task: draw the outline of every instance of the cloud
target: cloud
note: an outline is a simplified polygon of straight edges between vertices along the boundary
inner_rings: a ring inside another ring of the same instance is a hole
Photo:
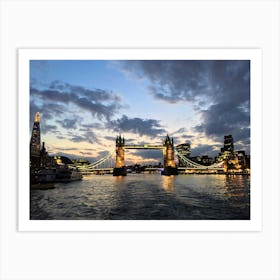
[[[53,125],[50,125],[46,124],[41,127],[40,125],[41,132],[44,134],[46,134],[52,132],[57,132],[57,126]]]
[[[64,136],[60,135],[56,135],[56,138],[61,139],[59,140],[68,139]]]
[[[218,138],[231,133],[236,141],[242,140],[243,141],[248,141],[250,137],[250,63],[247,61],[231,61],[229,62],[217,62],[213,64],[211,80],[212,82],[212,87],[216,87],[215,95],[212,96],[212,105],[205,110],[201,110],[202,123],[196,127],[196,131],[203,132],[207,135]]]
[[[48,102],[62,104],[74,104],[79,108],[86,111],[91,113],[93,117],[96,117],[102,120],[103,119],[110,120],[113,115],[122,107],[120,97],[116,94],[110,91],[106,91],[101,89],[88,89],[81,86],[76,86],[65,83],[58,81],[54,81],[45,89],[39,89],[34,87],[34,84],[30,89],[30,94],[33,99],[38,99],[44,103]]]
[[[183,128],[180,128],[177,130],[171,133],[171,135],[181,134],[187,131],[186,128],[182,127]]]
[[[77,119],[65,119],[61,121],[59,120],[57,120],[57,123],[61,124],[62,127],[66,129],[76,129],[77,127]]]
[[[93,143],[90,139],[88,142],[88,139],[80,135],[74,135],[76,136],[72,136],[72,137],[68,139],[71,141],[77,143],[82,142],[86,142]]]
[[[32,128],[36,112],[40,112],[41,118],[41,129],[43,134],[50,132],[54,133],[58,139],[67,139],[75,143],[86,142],[91,144],[96,143],[100,143],[96,135],[92,130],[103,129],[105,124],[96,122],[87,123],[82,114],[77,115],[77,111],[85,113],[89,113],[94,117],[105,122],[110,122],[111,118],[116,114],[121,107],[120,97],[113,92],[100,89],[95,89],[91,90],[81,86],[76,86],[65,83],[59,81],[55,81],[47,85],[44,89],[40,88],[36,88],[34,80],[30,88],[30,131]],[[62,135],[57,130],[57,126],[46,123],[51,120],[61,127],[68,130],[73,130],[80,129],[74,134]]]
[[[107,140],[112,141],[112,143],[115,143],[116,139],[116,136],[105,136],[103,137]]]
[[[250,60],[179,60],[144,60],[140,61],[120,61],[119,66],[126,71],[137,76],[139,79],[145,79],[148,83],[148,90],[155,99],[161,100],[171,104],[186,102],[190,103],[200,117],[200,123],[193,129],[197,132],[203,133],[207,137],[221,140],[225,134],[232,134],[237,139],[247,142],[249,138],[250,122]]]
[[[81,130],[87,130],[88,128],[95,129],[101,129],[105,127],[100,123],[91,123],[89,124],[83,124],[79,125],[83,128],[79,130],[83,131]]]
[[[207,110],[201,111],[203,123],[193,128],[198,132],[202,132],[217,139],[222,137],[223,135],[232,134],[236,140],[242,140],[247,141],[250,136],[250,116],[249,112],[242,109],[236,106],[232,106],[232,103],[221,103],[210,106]]]
[[[73,133],[69,131],[68,132],[68,136],[69,134],[68,140],[69,140],[76,143],[85,142],[92,144],[96,143],[99,144],[100,144],[100,142],[98,138],[95,133],[90,130],[88,130],[86,131],[80,135]]]
[[[144,159],[151,159],[163,162],[163,154],[161,150],[134,150],[133,153],[135,155],[140,156]]]
[[[42,104],[39,104],[33,100],[31,100],[30,103],[30,129],[31,129],[33,125],[36,112],[40,112],[41,119],[40,120],[41,124],[41,129],[46,133],[48,132],[47,125],[47,121],[50,120],[54,119],[55,117],[60,116],[65,112],[65,108],[63,105],[51,103],[46,102]],[[54,126],[49,126],[49,129],[52,130]]]
[[[187,140],[189,143],[190,139],[192,139],[196,137],[194,135],[190,135],[189,134],[185,135],[179,136],[185,140]]]
[[[206,145],[199,145],[196,147],[195,148],[191,148],[191,156],[197,156],[208,155],[213,157],[217,155],[220,150],[221,147],[217,147],[212,145],[208,145],[204,144]]]
[[[92,155],[92,153],[90,152],[86,152],[80,151],[79,153],[84,156]]]
[[[78,150],[78,148],[73,147],[69,148],[61,147],[53,147],[54,149],[62,151],[67,151]]]
[[[167,132],[162,127],[160,124],[160,121],[153,119],[152,119],[130,118],[125,115],[122,116],[122,117],[116,120],[110,121],[107,125],[108,128],[112,129],[117,132],[129,132],[138,134],[141,136],[145,135],[150,137],[154,137],[159,136]]]
[[[195,136],[190,134],[186,134],[184,133],[190,132],[185,128],[183,127],[169,134],[172,136],[173,136],[174,142],[174,143],[178,143],[177,144],[183,141],[185,141],[190,142],[190,138],[191,139],[195,138]]]
[[[183,101],[192,101],[203,94],[206,95],[209,91],[208,86],[209,84],[207,75],[204,74],[211,65],[211,61],[195,60],[142,60],[134,61],[127,61],[119,62],[120,66],[127,71],[132,72],[142,79],[146,79],[150,82],[149,87],[150,92],[155,98],[163,100],[170,103],[175,103]]]
[[[116,94],[115,94],[111,91],[104,90],[102,89],[88,89],[82,86],[74,85],[57,80],[55,80],[50,84],[49,88],[52,90],[57,90],[66,93],[74,93],[80,96],[84,96],[88,98],[89,100],[97,102],[102,101],[106,101],[111,100],[119,102],[122,99]]]

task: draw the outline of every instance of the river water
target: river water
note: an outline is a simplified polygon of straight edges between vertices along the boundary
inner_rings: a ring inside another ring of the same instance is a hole
[[[250,177],[242,175],[187,175],[181,174],[177,176],[162,176],[158,174],[129,174],[125,177],[115,177],[111,175],[84,175],[83,180],[69,183],[56,183],[54,189],[40,190],[32,190],[30,196],[30,219],[39,220],[43,219],[54,220],[81,220],[85,219],[114,220],[211,220],[243,220],[250,219]]]

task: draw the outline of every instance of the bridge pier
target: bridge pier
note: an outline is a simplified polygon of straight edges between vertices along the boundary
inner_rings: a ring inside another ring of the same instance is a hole
[[[125,165],[124,167],[118,168],[114,168],[113,171],[113,176],[125,176],[127,175],[127,171]]]
[[[125,142],[123,137],[122,139],[119,135],[116,139],[116,164],[114,169],[113,170],[113,176],[125,176],[127,175],[127,171],[125,166],[124,163],[124,146]]]

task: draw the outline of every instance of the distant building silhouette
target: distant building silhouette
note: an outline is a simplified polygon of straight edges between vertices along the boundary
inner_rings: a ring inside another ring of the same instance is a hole
[[[214,163],[214,162],[213,158],[212,158],[207,155],[203,155],[201,156],[197,156],[189,157],[190,160],[196,163],[203,165],[208,166]]]

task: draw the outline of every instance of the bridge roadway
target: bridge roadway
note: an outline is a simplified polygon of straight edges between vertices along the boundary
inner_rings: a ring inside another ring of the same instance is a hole
[[[145,144],[143,145],[124,145],[124,149],[155,149],[160,150],[158,149],[162,150],[166,147],[165,146],[159,145],[149,145]]]

